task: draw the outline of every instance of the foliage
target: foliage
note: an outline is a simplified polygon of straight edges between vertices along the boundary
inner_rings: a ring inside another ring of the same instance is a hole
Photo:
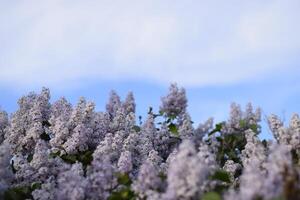
[[[5,191],[4,195],[4,199],[7,200],[18,200],[33,199],[32,194],[31,196],[32,191],[36,190],[41,188],[41,184],[36,182],[34,183],[33,183],[29,186],[22,186],[10,188],[9,189]]]
[[[117,173],[116,175],[117,177],[118,185],[119,189],[118,187],[115,191],[113,191],[108,199],[109,200],[134,200],[136,197],[134,192],[132,191],[130,185],[131,187],[132,182],[128,174]]]

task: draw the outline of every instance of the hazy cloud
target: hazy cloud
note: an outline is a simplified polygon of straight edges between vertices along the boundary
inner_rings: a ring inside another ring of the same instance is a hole
[[[168,1],[90,1],[69,0],[61,1],[55,0],[37,1],[30,0],[26,1],[0,1],[0,84],[13,86],[41,84],[55,86],[77,83],[85,79],[96,80],[143,80],[156,82],[164,84],[175,81],[186,86],[198,86],[235,83],[240,81],[258,78],[278,72],[293,70],[293,65],[286,65],[293,60],[300,61],[296,56],[300,50],[299,1],[243,1]]]

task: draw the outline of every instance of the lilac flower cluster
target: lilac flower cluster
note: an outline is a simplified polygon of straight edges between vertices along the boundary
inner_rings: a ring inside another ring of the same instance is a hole
[[[259,108],[254,110],[251,104],[247,105],[244,112],[238,104],[232,104],[228,120],[215,124],[212,117],[195,127],[187,110],[187,97],[184,89],[172,84],[167,95],[163,97],[158,113],[154,113],[151,107],[145,122],[136,123],[135,102],[133,93],[129,93],[123,102],[116,92],[112,91],[104,112],[95,112],[95,104],[81,97],[76,106],[72,106],[64,97],[50,104],[50,91],[44,87],[40,94],[31,93],[18,100],[19,109],[10,116],[4,111],[0,109],[0,199],[75,200],[112,200],[116,199],[131,200],[137,199],[160,200],[196,200],[200,199],[211,200],[217,199],[236,200],[245,200],[300,199],[300,117],[294,113],[287,128],[275,114],[269,117],[268,122],[275,139],[269,141],[261,140],[258,136],[261,131],[261,112]]]

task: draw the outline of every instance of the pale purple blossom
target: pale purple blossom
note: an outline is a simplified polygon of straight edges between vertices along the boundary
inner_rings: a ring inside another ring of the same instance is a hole
[[[203,188],[201,186],[207,178],[209,174],[209,167],[202,159],[204,158],[201,156],[197,156],[197,152],[194,145],[191,141],[183,141],[179,148],[179,150],[175,157],[170,163],[167,176],[168,187],[165,195],[167,199],[191,199],[201,196],[203,192]]]
[[[78,163],[76,163],[72,165],[71,169],[65,172],[60,173],[57,180],[56,199],[65,200],[84,200],[86,197],[86,193],[85,193],[87,185],[87,181],[83,175],[84,175],[83,168],[82,170],[82,165]]]
[[[9,123],[9,121],[7,112],[4,111],[0,109],[0,145],[4,140],[6,131],[9,131],[7,130]]]
[[[178,88],[176,84],[172,84],[167,95],[163,98],[159,113],[150,112],[143,123],[137,124],[135,110],[136,105],[132,91],[128,95],[123,103],[116,92],[112,92],[106,107],[106,112],[95,111],[95,104],[86,100],[82,96],[74,108],[64,97],[51,104],[49,90],[45,88],[38,94],[32,93],[19,99],[19,109],[9,117],[6,112],[0,110],[0,200],[4,193],[17,187],[29,187],[35,184],[41,184],[40,188],[30,191],[34,199],[45,200],[66,199],[106,200],[120,192],[134,192],[135,199],[156,200],[193,200],[200,199],[208,192],[218,192],[218,186],[225,186],[223,192],[219,193],[224,200],[272,200],[277,198],[296,199],[300,194],[300,173],[299,169],[300,151],[300,118],[298,114],[293,114],[287,126],[277,116],[271,115],[268,119],[269,126],[276,140],[264,141],[260,138],[261,109],[253,109],[252,104],[248,103],[243,111],[239,104],[232,104],[229,119],[215,125],[211,117],[194,129],[191,117],[187,111],[187,102],[185,90]],[[212,175],[219,170],[224,170],[229,176],[230,182],[218,180]],[[130,180],[123,184],[119,175],[128,175]],[[243,142],[236,144],[236,136]],[[170,129],[170,125],[176,127],[175,131]]]
[[[118,109],[121,108],[121,102],[120,98],[117,93],[113,90],[112,90],[110,94],[109,100],[106,106],[106,110],[108,114],[109,112],[110,117],[113,118],[115,117]]]
[[[118,170],[122,173],[129,173],[131,172],[133,168],[132,157],[131,152],[127,151],[123,151],[125,152],[122,152],[118,161],[117,167],[118,165]]]
[[[0,199],[5,189],[7,189],[12,183],[14,179],[14,176],[10,166],[10,162],[11,156],[10,147],[8,144],[5,143],[1,144],[0,145]]]
[[[137,179],[133,184],[132,188],[138,195],[142,199],[147,197],[153,193],[153,191],[157,191],[163,187],[163,183],[160,177],[159,176],[159,168],[154,164],[148,160],[142,164],[139,171]]]
[[[124,109],[126,115],[128,115],[130,113],[135,113],[136,106],[134,96],[132,92],[129,92],[127,95],[126,99],[125,100],[122,104],[122,106]]]
[[[179,89],[176,84],[171,84],[171,86],[169,88],[169,92],[167,96],[163,97],[162,96],[161,102],[162,100],[162,104],[160,107],[160,111],[164,112],[168,116],[179,116],[185,113],[186,111],[187,105],[187,101],[185,89],[181,88]]]

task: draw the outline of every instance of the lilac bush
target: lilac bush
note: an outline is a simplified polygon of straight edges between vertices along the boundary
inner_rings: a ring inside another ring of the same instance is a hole
[[[167,95],[163,97],[158,114],[150,107],[145,121],[137,120],[135,99],[133,93],[129,92],[124,101],[115,91],[111,92],[105,111],[99,112],[95,110],[95,104],[82,97],[74,107],[63,97],[54,103],[50,103],[50,91],[44,87],[39,94],[32,93],[20,98],[18,110],[10,115],[0,109],[0,199],[77,200],[191,200],[276,200],[300,199],[300,118],[297,113],[292,116],[289,124],[285,125],[275,114],[268,117],[268,125],[275,139],[267,141],[260,139],[261,127],[261,108],[254,109],[249,102],[244,110],[236,103],[231,104],[229,119],[215,124],[212,117],[199,124],[194,124],[187,110],[188,103],[184,89],[172,84]]]

